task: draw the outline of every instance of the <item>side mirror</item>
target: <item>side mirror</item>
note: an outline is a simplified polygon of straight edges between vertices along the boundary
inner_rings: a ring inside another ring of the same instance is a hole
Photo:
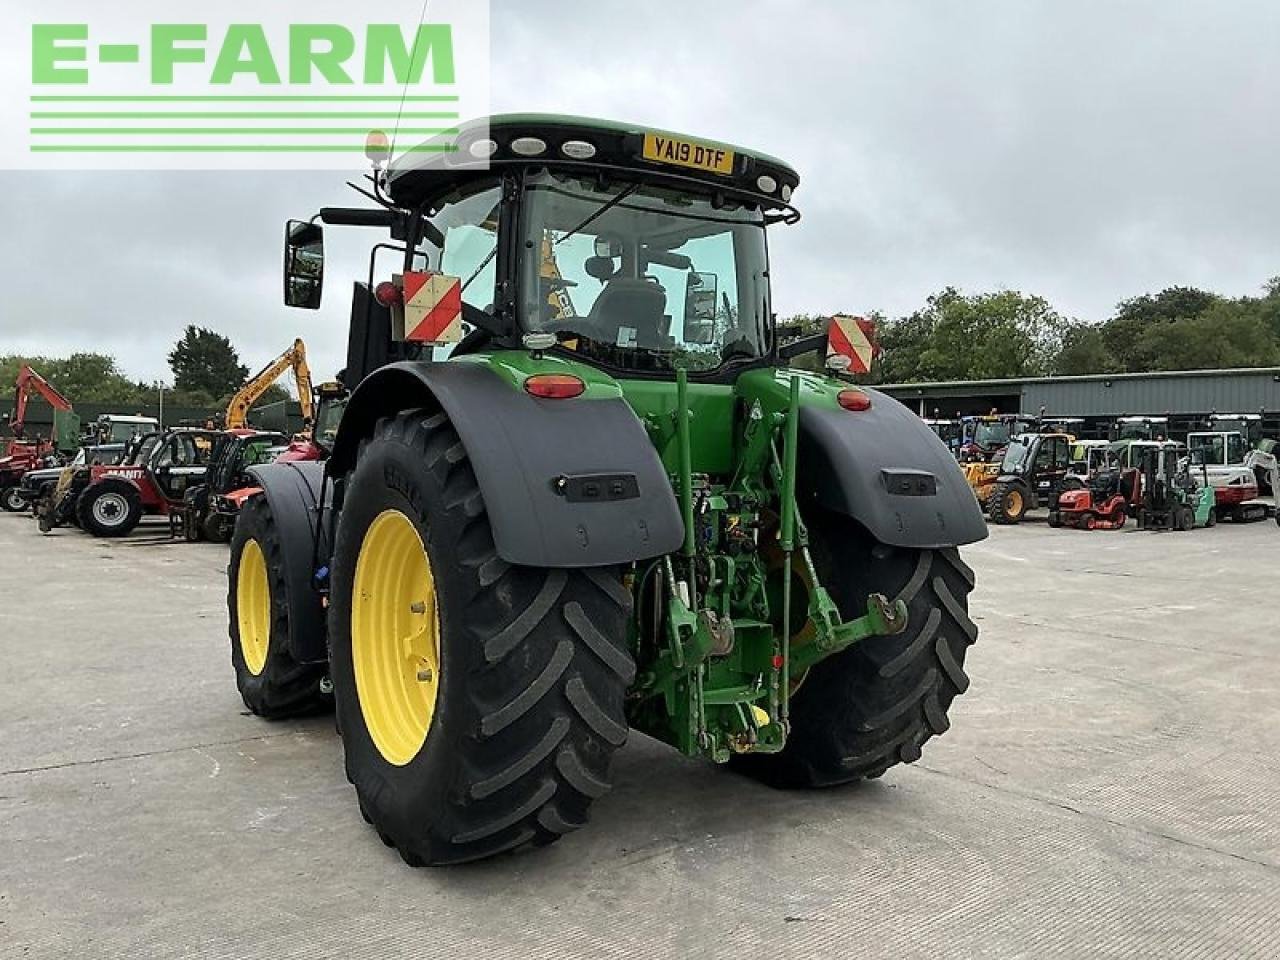
[[[684,343],[709,344],[714,342],[716,330],[716,314],[718,291],[718,278],[715,273],[691,272],[686,277],[683,334]]]
[[[284,268],[284,299],[287,306],[313,310],[320,308],[322,295],[324,268],[324,246],[323,229],[320,225],[302,221],[290,220],[286,228]]]

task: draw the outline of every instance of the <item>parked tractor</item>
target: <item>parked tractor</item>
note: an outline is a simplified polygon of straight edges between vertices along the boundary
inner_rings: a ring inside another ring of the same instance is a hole
[[[1044,433],[1054,433],[1065,434],[1071,437],[1073,442],[1077,441],[1085,429],[1085,421],[1083,417],[1061,416],[1047,416],[1042,412],[1038,420],[1038,431]]]
[[[138,415],[102,414],[90,426],[88,432],[93,441],[100,444],[113,443],[126,443],[162,430],[157,418],[148,416]]]
[[[957,419],[942,419],[935,417],[922,420],[930,429],[953,453],[958,459],[961,442],[961,421]]]
[[[30,470],[24,475],[17,489],[17,496],[21,501],[24,509],[29,508],[34,512],[38,503],[45,498],[51,496],[64,472],[68,470],[74,471],[97,464],[118,464],[125,456],[126,445],[121,443],[82,446],[68,465]]]
[[[374,176],[376,208],[322,209],[314,220],[287,226],[285,300],[296,307],[320,306],[325,225],[383,226],[396,242],[397,263],[380,268],[375,246],[369,276],[386,280],[356,287],[345,378],[355,386],[328,461],[254,467],[264,493],[245,502],[231,545],[229,608],[233,665],[245,705],[267,718],[336,706],[346,769],[365,819],[411,865],[456,863],[552,841],[586,823],[592,802],[610,788],[610,759],[632,729],[775,785],[824,786],[879,776],[947,728],[947,707],[968,685],[962,662],[978,632],[966,609],[974,578],[955,548],[986,536],[982,518],[946,446],[902,404],[836,376],[788,369],[788,359],[827,348],[823,335],[778,347],[770,308],[765,229],[799,219],[790,201],[799,177],[785,162],[737,147],[595,120],[518,114],[460,128],[456,163],[424,149]]]
[[[180,506],[187,488],[203,479],[214,446],[221,434],[215,431],[177,429],[137,438],[134,455],[117,465],[100,464],[67,471],[47,508],[42,511],[41,529],[47,532],[73,515],[77,526],[98,537],[125,536],[135,528],[144,516],[169,516]]]
[[[1070,475],[1072,437],[1067,434],[1023,434],[1010,442],[999,465],[999,469],[986,502],[987,514],[993,522],[1004,525],[1020,523],[1028,511],[1041,507],[1053,507],[1062,490],[1080,487],[1080,482]]]
[[[1095,476],[1101,473],[1119,470],[1119,457],[1117,451],[1109,441],[1097,439],[1082,440],[1077,438],[1071,446],[1069,475],[1085,486]]]
[[[255,483],[248,471],[251,467],[274,461],[287,447],[290,439],[282,433],[239,428],[224,433],[214,444],[202,481],[187,486],[180,504],[173,507],[184,538],[190,542],[205,540],[223,544],[229,541],[235,524],[239,503],[226,497],[230,494]]]
[[[307,431],[290,439],[278,434],[255,431],[232,431],[233,437],[215,449],[207,475],[207,482],[188,488],[181,510],[181,523],[185,538],[190,541],[205,539],[215,542],[229,542],[239,513],[248,499],[261,493],[257,480],[249,472],[251,467],[264,463],[314,462],[326,459],[332,447],[348,396],[345,385],[330,381],[313,389],[314,401],[304,406]]]
[[[1000,414],[994,413],[982,416],[967,416],[961,418],[961,437],[959,449],[959,460],[964,463],[999,461],[1005,448],[1013,438],[1039,430],[1039,419],[1028,415],[1014,414]]]

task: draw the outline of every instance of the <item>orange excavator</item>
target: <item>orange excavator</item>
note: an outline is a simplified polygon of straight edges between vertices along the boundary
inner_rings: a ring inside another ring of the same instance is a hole
[[[0,458],[0,508],[10,512],[20,512],[26,505],[17,494],[18,485],[26,471],[41,465],[43,460],[58,449],[75,449],[79,435],[79,420],[73,412],[71,402],[29,365],[23,364],[16,379],[15,406],[8,419],[8,425],[13,435]],[[36,436],[30,440],[26,435],[26,418],[29,399],[34,392],[50,404],[54,412],[54,423],[51,440]]]
[[[256,401],[265,393],[267,389],[284,375],[286,371],[292,370],[303,418],[309,430],[314,418],[313,389],[309,367],[307,363],[305,345],[301,339],[295,339],[294,343],[251,378],[246,383],[231,399],[225,412],[225,428],[229,430],[244,429],[247,425],[248,412]]]

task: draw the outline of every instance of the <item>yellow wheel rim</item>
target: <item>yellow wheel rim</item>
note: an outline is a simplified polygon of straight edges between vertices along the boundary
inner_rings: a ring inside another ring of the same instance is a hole
[[[248,539],[241,552],[236,588],[236,602],[240,648],[246,666],[250,673],[256,676],[261,674],[266,662],[269,644],[271,622],[269,582],[264,554],[256,539]]]
[[[394,508],[377,515],[364,536],[356,566],[352,600],[352,653],[357,695],[366,728],[385,761],[403,767],[420,752],[432,725],[440,680],[440,619],[431,565],[418,530],[407,516]]]
[[[1023,503],[1023,498],[1021,493],[1017,491],[1011,491],[1008,496],[1007,505],[1007,513],[1013,516],[1018,516],[1022,513]]]

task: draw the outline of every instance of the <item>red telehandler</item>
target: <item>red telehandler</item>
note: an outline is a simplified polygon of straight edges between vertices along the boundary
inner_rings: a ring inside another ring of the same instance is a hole
[[[71,402],[28,365],[23,364],[15,383],[15,406],[7,421],[12,434],[0,459],[0,508],[10,512],[18,512],[24,509],[25,503],[17,494],[18,485],[27,470],[44,465],[44,459],[60,450],[73,450],[78,446],[79,420],[72,410]],[[51,440],[38,436],[33,439],[26,438],[26,418],[29,399],[33,391],[50,404],[55,414]]]

